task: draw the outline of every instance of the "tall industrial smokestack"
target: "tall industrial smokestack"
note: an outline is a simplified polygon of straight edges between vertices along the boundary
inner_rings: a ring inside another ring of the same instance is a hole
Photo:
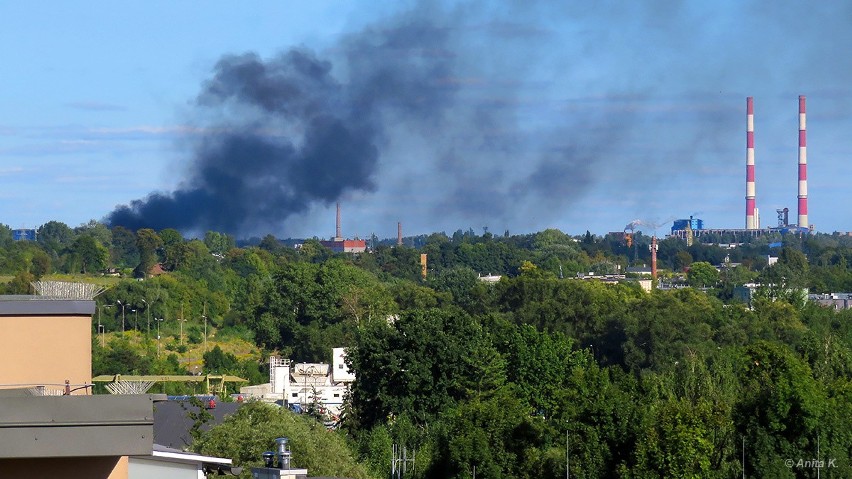
[[[799,96],[799,139],[798,162],[798,228],[809,228],[808,215],[807,192],[807,163],[806,140],[806,96]]]
[[[340,203],[338,202],[337,201],[336,223],[336,231],[335,240],[338,241],[342,240],[341,221]]]
[[[403,243],[402,230],[401,222],[398,222],[398,227],[397,242],[397,246],[402,246]]]
[[[746,162],[746,229],[751,230],[759,229],[759,219],[756,213],[756,199],[755,176],[754,153],[754,122],[753,97],[747,97],[747,139]]]
[[[657,252],[658,248],[657,239],[655,235],[652,238],[652,242],[650,247],[651,255],[651,268],[652,280],[657,280]]]

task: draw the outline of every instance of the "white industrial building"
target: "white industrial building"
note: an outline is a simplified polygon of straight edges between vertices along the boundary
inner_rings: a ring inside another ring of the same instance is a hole
[[[273,356],[269,358],[270,372],[270,382],[266,384],[242,387],[239,393],[246,399],[257,399],[268,402],[274,402],[290,407],[299,406],[303,411],[312,405],[320,405],[331,415],[336,416],[340,414],[344,399],[355,377],[345,364],[345,348],[334,348],[332,364],[318,363],[293,363],[288,359]]]

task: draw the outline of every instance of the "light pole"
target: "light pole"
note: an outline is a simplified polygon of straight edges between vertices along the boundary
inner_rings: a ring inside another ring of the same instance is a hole
[[[204,320],[204,349],[206,353],[208,351],[207,346],[207,326],[206,305],[206,301],[203,306],[203,312],[202,317]]]
[[[124,334],[125,330],[125,309],[126,305],[119,300],[116,300],[117,304],[121,306],[122,310],[122,331]]]
[[[166,319],[164,318],[155,318],[155,320],[157,328],[157,356],[159,359],[160,351],[160,323]]]
[[[208,351],[207,346],[207,317],[203,314],[202,317],[204,321],[204,349],[206,353]]]
[[[147,337],[150,338],[150,331],[151,333],[150,326],[150,319],[151,321],[150,314],[150,307],[147,301],[144,298],[140,300],[145,304],[145,306],[147,317]]]
[[[101,336],[101,342],[103,348],[105,345],[105,341],[104,334],[105,328],[102,324],[101,320],[102,310],[105,307],[111,307],[114,305],[99,305],[98,310],[98,332]]]
[[[178,318],[178,320],[180,323],[180,341],[182,346],[184,344],[183,335],[183,324],[188,320],[184,318]]]
[[[138,313],[137,309],[132,309],[131,311],[133,312],[135,316],[134,323],[134,327],[138,332]]]

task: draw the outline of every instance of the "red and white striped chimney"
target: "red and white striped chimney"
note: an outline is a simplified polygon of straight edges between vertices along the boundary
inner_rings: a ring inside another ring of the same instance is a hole
[[[746,162],[746,229],[751,230],[759,229],[759,219],[756,214],[756,199],[755,176],[754,151],[754,122],[753,97],[747,97],[747,139]]]
[[[806,96],[799,96],[799,138],[798,161],[798,228],[809,228],[808,216],[807,191],[807,163],[806,140]]]

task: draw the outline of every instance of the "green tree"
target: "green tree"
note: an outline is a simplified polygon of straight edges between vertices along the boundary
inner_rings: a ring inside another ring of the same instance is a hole
[[[346,477],[354,479],[366,479],[370,477],[364,467],[360,465],[348,448],[344,437],[336,432],[331,432],[313,418],[295,414],[287,409],[259,402],[249,402],[227,417],[224,422],[202,433],[200,438],[191,445],[195,452],[213,456],[233,458],[234,465],[244,467],[241,477],[248,479],[251,475],[250,467],[262,467],[261,454],[274,448],[274,440],[279,437],[287,437],[290,441],[294,467],[307,468],[313,476]]]
[[[478,279],[478,275],[473,269],[466,267],[458,267],[445,270],[431,277],[428,284],[437,291],[450,293],[455,304],[470,312],[474,312],[481,311],[483,298],[485,296],[486,288]]]
[[[637,442],[637,466],[630,472],[629,477],[646,478],[684,478],[697,479],[730,477],[731,471],[724,472],[713,469],[711,459],[714,453],[714,445],[713,436],[716,431],[712,405],[703,400],[695,404],[682,400],[669,400],[654,405],[650,411],[644,433]]]
[[[233,237],[226,234],[212,231],[208,231],[205,235],[204,239],[204,243],[212,254],[225,255],[231,248],[235,247],[235,241]]]
[[[183,266],[188,254],[185,241],[182,235],[176,229],[168,228],[159,232],[159,236],[162,242],[162,247],[163,267],[168,270],[176,270]]]
[[[360,331],[357,347],[350,350],[347,360],[358,378],[353,388],[352,403],[362,427],[369,428],[393,415],[410,417],[415,424],[422,424],[477,389],[483,369],[470,367],[474,353],[482,354],[484,331],[470,316],[459,310],[407,310],[391,325],[378,321],[369,323]]]
[[[144,278],[153,266],[158,263],[159,259],[157,251],[163,246],[163,241],[153,229],[144,228],[137,231],[136,236],[136,243],[140,258],[140,262],[135,269],[134,274],[137,278]]]
[[[141,375],[150,374],[153,362],[150,357],[142,356],[127,340],[121,339],[115,339],[111,341],[106,349],[98,348],[93,349],[92,366],[92,374],[95,376],[100,375],[133,374]]]
[[[93,272],[102,271],[106,268],[109,257],[109,250],[91,235],[80,235],[75,240],[71,247],[71,251],[79,263],[79,271],[85,274]]]
[[[824,389],[814,380],[810,368],[798,358],[787,346],[760,341],[746,348],[742,374],[744,382],[743,396],[737,405],[735,419],[753,452],[746,457],[746,469],[753,472],[754,477],[791,477],[789,468],[784,466],[784,459],[812,457],[816,448],[815,442],[821,428],[828,404]]]
[[[472,477],[475,467],[476,477],[498,477],[529,478],[554,477],[542,474],[543,458],[540,449],[545,441],[545,422],[537,417],[531,417],[528,413],[528,407],[511,388],[500,388],[492,398],[480,400],[474,399],[445,410],[438,427],[439,449],[436,459],[427,473],[427,477],[462,478]]]
[[[692,257],[688,251],[678,251],[672,259],[672,269],[675,271],[683,271],[691,265],[693,261]]]
[[[37,280],[44,276],[52,271],[52,262],[50,257],[47,253],[40,249],[33,252],[31,271]]]
[[[233,373],[239,368],[239,362],[235,355],[223,351],[219,345],[216,345],[213,349],[203,354],[204,369],[205,371],[219,374]]]
[[[110,252],[112,264],[119,267],[128,267],[138,265],[140,261],[139,252],[136,235],[131,231],[121,226],[117,226],[112,229],[112,248]]]
[[[716,285],[719,279],[719,272],[713,265],[707,262],[699,261],[691,264],[687,273],[687,280],[691,287],[712,287]]]
[[[37,241],[44,247],[45,251],[58,258],[64,250],[71,245],[75,236],[73,230],[64,223],[56,221],[49,221],[37,229]]]
[[[87,223],[83,224],[76,228],[74,228],[74,234],[78,236],[81,235],[87,235],[92,237],[101,244],[109,249],[112,243],[112,231],[104,224],[92,219]]]
[[[558,410],[558,391],[564,387],[564,381],[575,357],[572,348],[572,342],[562,334],[541,332],[531,325],[522,325],[508,342],[506,348],[508,379],[519,387],[520,394],[533,409],[535,414],[547,417],[553,416]]]
[[[26,271],[21,271],[7,284],[4,291],[8,294],[26,295],[35,294],[31,283],[36,280],[34,275]]]

